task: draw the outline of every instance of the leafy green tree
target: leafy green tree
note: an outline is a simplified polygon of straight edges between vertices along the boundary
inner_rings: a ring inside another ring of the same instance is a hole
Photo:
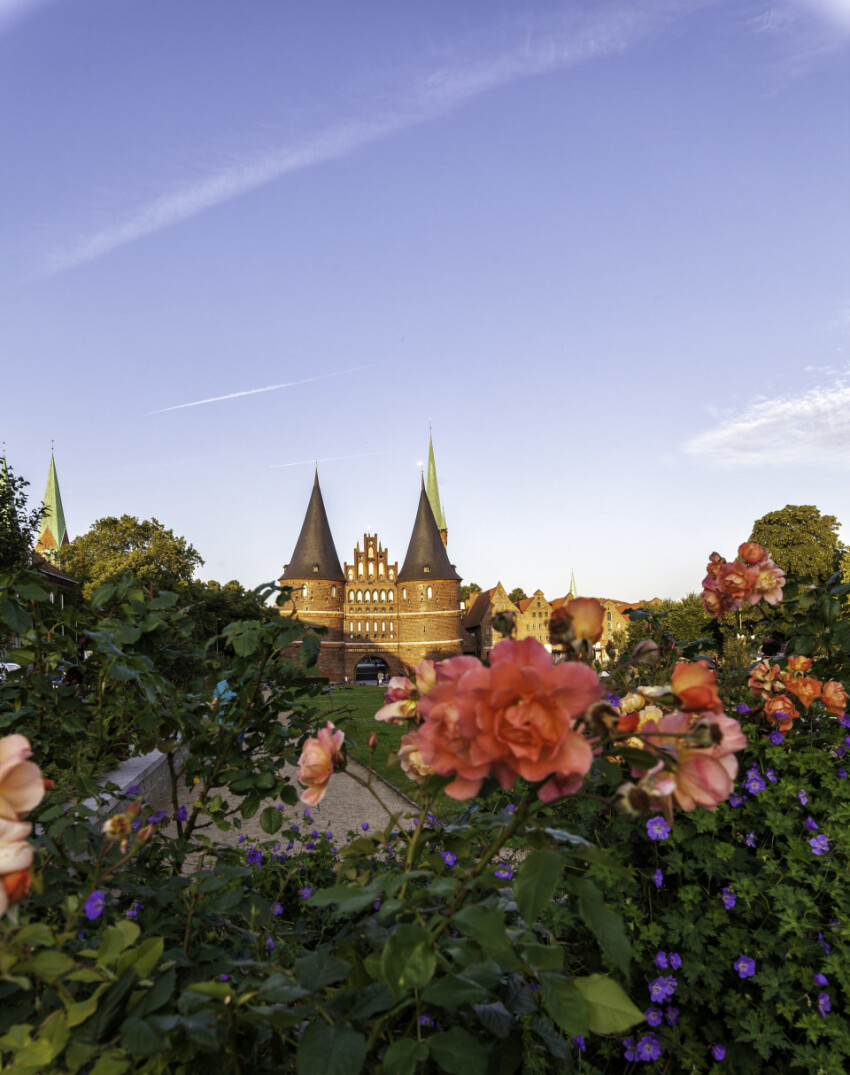
[[[517,587],[511,591],[508,595],[509,600],[515,604],[522,600],[526,599],[528,596],[522,588]]]
[[[820,584],[841,568],[841,562],[845,549],[838,539],[839,522],[836,517],[822,514],[814,505],[788,505],[783,509],[768,513],[755,521],[750,539],[762,545],[785,572],[799,582],[810,584]]]
[[[188,584],[186,595],[188,603],[184,606],[194,625],[193,640],[200,645],[207,639],[219,635],[224,627],[230,623],[256,619],[264,624],[279,616],[279,610],[268,605],[258,592],[247,590],[236,580],[231,580],[223,585],[215,580],[206,581],[193,580]],[[216,652],[222,651],[217,639]]]
[[[460,586],[460,596],[462,600],[469,601],[470,597],[473,597],[477,594],[482,592],[482,588],[479,584],[472,582],[467,585]]]
[[[197,566],[204,562],[195,548],[182,537],[178,537],[154,518],[140,522],[135,516],[123,515],[119,518],[107,517],[96,521],[90,529],[60,551],[61,567],[82,584],[82,594],[87,600],[102,583],[119,581],[127,570],[131,570],[139,584],[152,593],[158,590],[185,591]]]
[[[29,565],[44,508],[27,510],[27,495],[25,491],[29,484],[24,478],[16,476],[3,460],[0,464],[0,571],[9,572]]]

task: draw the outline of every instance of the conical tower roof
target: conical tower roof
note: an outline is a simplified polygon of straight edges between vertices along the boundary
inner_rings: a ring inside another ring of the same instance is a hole
[[[69,543],[64,513],[53,454],[52,453],[44,499],[44,510],[41,520],[36,547],[36,551],[43,552],[49,552]]]
[[[574,571],[571,570],[571,579],[570,583],[569,596],[574,599],[578,596],[576,584],[575,579]]]
[[[426,489],[428,498],[438,529],[438,530],[447,530],[444,512],[441,506],[438,485],[434,455],[432,438],[429,434],[429,450]]]
[[[316,472],[313,488],[303,524],[293,554],[282,575],[281,580],[299,580],[310,578],[333,581],[344,581],[344,576],[332,536]]]
[[[460,581],[460,577],[450,563],[444,546],[442,542],[436,520],[423,481],[418,509],[407,553],[398,577],[399,581],[405,581],[429,579]]]

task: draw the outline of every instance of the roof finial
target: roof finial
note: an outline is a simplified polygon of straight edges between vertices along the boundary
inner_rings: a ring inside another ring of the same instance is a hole
[[[318,462],[316,459],[315,463],[314,486],[318,486],[319,482],[318,481]]]
[[[55,443],[53,438],[51,438],[51,452],[52,456],[54,452],[54,443]]]

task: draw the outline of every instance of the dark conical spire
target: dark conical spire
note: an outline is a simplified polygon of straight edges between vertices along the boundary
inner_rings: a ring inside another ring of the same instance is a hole
[[[291,559],[281,577],[281,581],[311,578],[334,581],[343,581],[344,576],[335,547],[327,517],[316,470],[313,488],[303,524]]]
[[[460,581],[460,577],[450,563],[423,482],[420,494],[419,505],[407,553],[398,577],[399,581],[405,581],[431,579]]]

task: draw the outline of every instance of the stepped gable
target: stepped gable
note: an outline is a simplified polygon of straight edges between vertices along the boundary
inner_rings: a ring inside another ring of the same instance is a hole
[[[407,553],[398,578],[399,582],[428,579],[460,581],[460,577],[449,561],[427,494],[423,481],[417,513]]]
[[[300,534],[290,561],[285,567],[280,581],[311,579],[317,579],[343,582],[344,577],[329,525],[316,471],[314,485]]]

